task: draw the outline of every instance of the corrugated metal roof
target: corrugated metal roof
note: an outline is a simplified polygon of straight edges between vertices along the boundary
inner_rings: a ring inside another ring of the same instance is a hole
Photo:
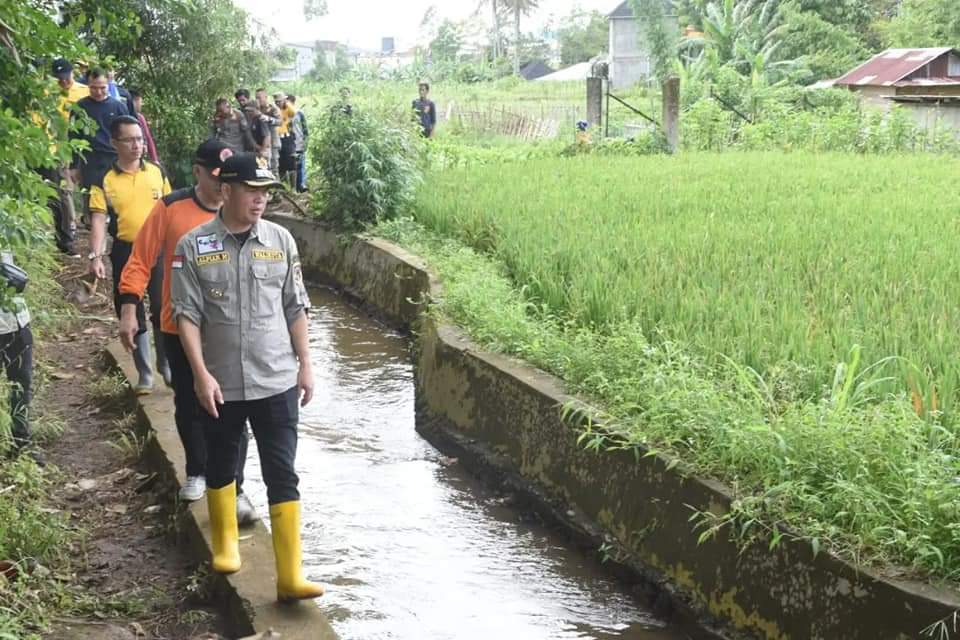
[[[896,49],[889,49],[875,56],[868,61],[844,75],[835,81],[835,85],[858,86],[889,86],[904,79],[908,75],[948,53],[955,51],[951,46],[940,48]]]

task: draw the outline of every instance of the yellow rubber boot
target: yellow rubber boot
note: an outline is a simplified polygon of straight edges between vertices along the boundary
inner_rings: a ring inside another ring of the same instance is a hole
[[[239,535],[236,511],[236,482],[219,489],[206,489],[213,550],[212,566],[216,572],[227,574],[237,572],[241,566],[239,550]]]
[[[290,501],[270,506],[270,516],[277,574],[277,597],[280,602],[316,598],[322,596],[325,591],[321,585],[307,581],[303,578],[301,562],[300,515],[300,501]]]

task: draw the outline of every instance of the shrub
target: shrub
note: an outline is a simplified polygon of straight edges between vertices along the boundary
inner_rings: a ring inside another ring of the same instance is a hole
[[[338,102],[328,108],[323,119],[319,143],[311,148],[312,160],[319,169],[322,180],[318,197],[320,217],[345,230],[351,231],[360,230],[371,224],[396,217],[411,206],[421,175],[418,163],[422,146],[416,125],[411,122],[396,123],[394,119],[378,117],[367,111]]]

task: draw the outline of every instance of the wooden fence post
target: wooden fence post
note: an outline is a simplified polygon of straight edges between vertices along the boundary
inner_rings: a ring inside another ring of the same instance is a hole
[[[674,76],[665,80],[662,86],[662,117],[661,122],[669,153],[676,153],[679,147],[680,130],[679,125],[680,97],[680,79]]]
[[[592,130],[598,136],[602,135],[603,105],[603,78],[595,77],[588,77],[586,81],[587,85],[587,93],[586,118]]]

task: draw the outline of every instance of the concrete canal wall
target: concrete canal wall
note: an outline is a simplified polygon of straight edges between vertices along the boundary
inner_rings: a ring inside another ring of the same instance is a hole
[[[578,400],[566,395],[559,380],[514,360],[482,351],[455,327],[421,316],[422,300],[442,297],[442,290],[420,259],[382,240],[348,240],[311,221],[280,215],[271,218],[287,227],[297,239],[307,277],[338,287],[395,325],[415,329],[418,408],[418,429],[428,438],[456,451],[469,466],[494,472],[563,523],[581,539],[587,539],[655,588],[681,610],[688,610],[709,625],[717,623],[725,635],[778,640],[816,638],[839,640],[920,638],[922,629],[960,610],[960,595],[955,589],[883,578],[823,552],[815,554],[808,543],[785,541],[772,550],[764,541],[744,547],[722,535],[701,544],[690,520],[693,510],[722,514],[730,509],[731,495],[724,485],[691,475],[660,456],[638,457],[631,451],[595,453],[576,445],[577,431],[561,419],[560,408]]]

